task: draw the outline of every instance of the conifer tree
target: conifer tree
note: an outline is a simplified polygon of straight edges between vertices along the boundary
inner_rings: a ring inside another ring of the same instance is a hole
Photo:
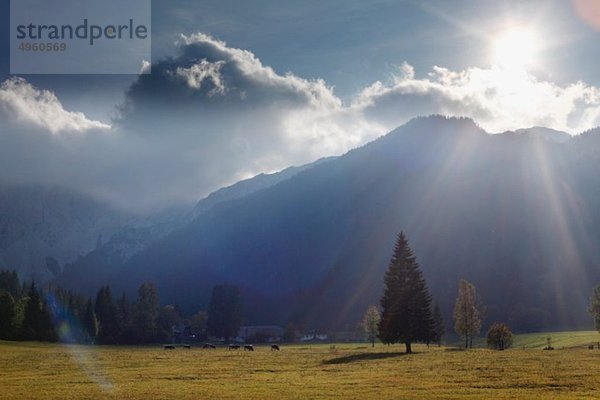
[[[209,306],[207,325],[208,331],[212,336],[223,338],[227,341],[236,336],[241,325],[242,319],[242,312],[240,296],[240,290],[235,286],[225,284],[223,285],[218,285],[213,288]]]
[[[85,307],[85,311],[83,312],[83,316],[82,320],[85,332],[86,338],[86,342],[93,343],[98,333],[98,324],[91,299],[89,299]]]
[[[16,302],[21,296],[22,292],[21,285],[19,281],[18,276],[16,271],[0,270],[0,290],[4,290],[8,292]]]
[[[439,303],[435,301],[433,312],[433,319],[434,323],[432,340],[440,346],[443,337],[445,333],[445,329],[444,322]]]
[[[401,232],[398,237],[394,252],[384,279],[385,286],[383,295],[381,299],[382,315],[379,324],[379,338],[385,344],[404,343],[406,347],[406,353],[412,353],[412,343],[418,341],[427,342],[432,338],[433,322],[431,307],[431,297],[419,266],[403,232]]]
[[[16,304],[12,295],[7,291],[3,289],[0,289],[0,339],[6,340],[11,339],[14,331],[14,324],[16,312]]]
[[[41,314],[41,300],[34,281],[32,282],[28,291],[27,292],[27,302],[25,306],[23,319],[20,337],[25,340],[38,340],[40,328]]]
[[[118,335],[117,328],[117,323],[116,308],[112,298],[111,290],[109,286],[106,286],[99,289],[96,298],[94,309],[95,314],[98,321],[98,330],[97,339],[99,343],[107,344],[115,342]]]
[[[127,343],[132,341],[131,322],[131,308],[125,292],[121,296],[117,301],[116,306],[116,310],[118,330],[118,343]]]
[[[55,340],[50,311],[47,305],[41,297],[36,287],[35,282],[32,282],[27,293],[27,302],[25,306],[20,338],[26,340],[49,341]]]
[[[133,318],[133,326],[138,341],[142,343],[148,343],[157,340],[158,332],[157,321],[159,310],[159,301],[157,292],[155,286],[151,283],[143,283],[138,290],[138,297],[134,307]]]

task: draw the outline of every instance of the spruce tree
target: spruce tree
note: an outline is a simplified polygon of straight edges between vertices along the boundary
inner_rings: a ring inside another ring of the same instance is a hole
[[[432,340],[440,346],[441,345],[441,341],[445,333],[445,329],[444,322],[440,307],[438,302],[436,301],[434,305],[433,312],[433,319],[434,323]]]
[[[138,290],[138,297],[134,306],[133,317],[133,326],[137,340],[142,343],[149,343],[157,340],[158,332],[157,321],[159,310],[159,302],[157,290],[152,283],[143,283]]]
[[[27,302],[25,306],[23,319],[20,337],[25,340],[40,340],[41,332],[42,311],[41,300],[34,281],[32,282],[27,293]]]
[[[118,335],[117,328],[117,321],[116,308],[112,298],[111,290],[109,286],[106,286],[99,289],[96,298],[94,310],[98,323],[98,327],[97,342],[104,344],[108,344],[115,343]]]
[[[129,343],[132,341],[131,322],[131,308],[125,292],[121,296],[117,301],[116,306],[116,310],[118,330],[118,343]]]
[[[398,237],[394,252],[384,279],[385,288],[381,299],[382,313],[379,325],[379,338],[385,344],[404,343],[406,347],[406,353],[412,353],[412,342],[429,342],[432,336],[433,322],[431,307],[431,297],[419,266],[403,232],[401,232]]]
[[[8,292],[12,297],[15,301],[20,299],[22,292],[21,285],[18,278],[16,271],[0,270],[0,290],[4,290]]]
[[[91,299],[89,299],[85,307],[82,320],[84,330],[85,338],[86,343],[93,343],[98,333],[98,324],[93,305]]]
[[[56,340],[52,323],[51,312],[48,306],[41,296],[36,287],[35,282],[32,282],[28,292],[28,299],[25,307],[20,337],[25,340],[50,341]]]
[[[16,311],[16,304],[12,295],[7,291],[3,289],[0,289],[0,338],[5,340],[12,339],[15,326],[14,326]]]
[[[46,341],[53,342],[57,341],[57,337],[53,322],[53,310],[43,297],[41,299],[41,316],[39,338],[38,340],[42,341]]]
[[[207,324],[208,332],[215,337],[223,338],[227,341],[236,336],[241,325],[242,319],[242,309],[239,290],[236,286],[226,285],[218,285],[213,288],[209,306]]]

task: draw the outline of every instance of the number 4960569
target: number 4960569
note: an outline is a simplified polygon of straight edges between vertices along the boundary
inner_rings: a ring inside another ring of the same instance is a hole
[[[21,42],[17,49],[23,51],[46,52],[50,52],[55,51],[53,52],[65,51],[67,47],[67,43],[42,43],[32,42],[34,43],[26,42]]]

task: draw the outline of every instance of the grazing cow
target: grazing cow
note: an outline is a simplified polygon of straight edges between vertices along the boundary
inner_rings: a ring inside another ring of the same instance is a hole
[[[593,350],[594,349],[594,345],[592,344],[593,345],[589,345],[588,348],[589,350]]]
[[[280,347],[276,344],[272,344],[274,345],[271,345],[271,351],[280,351]]]
[[[254,351],[254,349],[253,345],[249,344],[250,345],[244,345],[244,350],[250,351]]]
[[[235,345],[231,344],[228,346],[228,350],[235,350],[240,349],[240,345]]]
[[[167,350],[174,350],[175,348],[175,346],[173,345],[164,345],[164,349]]]
[[[191,345],[187,344],[189,345],[184,345],[182,346],[186,349],[191,349]]]
[[[202,348],[205,349],[216,349],[216,346],[212,344],[208,343],[204,344]]]

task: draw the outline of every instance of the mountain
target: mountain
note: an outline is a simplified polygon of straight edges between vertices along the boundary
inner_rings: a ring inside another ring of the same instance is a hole
[[[133,218],[88,197],[65,189],[54,187],[30,186],[4,184],[0,186],[0,269],[17,270],[22,279],[35,279],[39,281],[45,281],[60,273],[65,263],[70,262],[92,250],[123,227],[131,223]]]
[[[535,137],[544,139],[552,142],[559,143],[565,143],[570,140],[572,136],[567,133],[560,131],[548,128],[542,127],[534,127],[532,128],[524,129],[520,129],[514,132],[520,134],[530,135]]]
[[[143,251],[148,247],[173,231],[183,227],[192,220],[204,214],[217,204],[237,199],[267,188],[292,177],[302,171],[326,161],[331,158],[324,158],[313,163],[297,167],[290,167],[279,172],[268,174],[260,174],[250,179],[243,180],[235,184],[218,190],[198,202],[192,211],[171,210],[124,227],[113,234],[109,239],[86,254],[65,265],[60,275],[54,282],[76,288],[91,295],[98,289],[98,282],[107,281],[124,266],[132,256]]]
[[[144,215],[140,215],[120,210],[86,195],[65,188],[57,187],[5,184],[0,184],[0,269],[17,270],[22,281],[33,279],[41,283],[45,283],[63,275],[82,259],[99,261],[98,254],[103,254],[101,266],[117,264],[118,260],[124,260],[144,249],[146,244],[164,236],[172,230],[189,222],[189,210],[174,208]]]
[[[241,286],[247,323],[295,323],[302,326],[326,329],[353,328],[369,304],[376,304],[381,294],[383,278],[398,231],[406,232],[434,297],[440,301],[446,319],[449,323],[459,280],[464,277],[475,284],[487,309],[487,321],[506,321],[515,331],[589,327],[591,322],[585,311],[592,285],[600,280],[600,255],[596,247],[600,240],[600,187],[597,183],[597,172],[600,165],[600,136],[595,130],[561,143],[535,135],[518,133],[489,135],[469,119],[432,117],[415,119],[383,137],[335,159],[313,166],[262,190],[216,204],[189,223],[155,242],[106,275],[94,275],[98,268],[88,268],[87,279],[99,285],[108,283],[118,290],[133,291],[142,281],[155,281],[163,303],[175,303],[189,313],[206,307],[212,285],[225,282]],[[76,288],[78,282],[65,279],[61,283]]]
[[[230,186],[225,187],[213,192],[203,199],[198,202],[192,213],[192,218],[195,218],[204,213],[217,204],[228,201],[240,198],[275,185],[294,176],[303,171],[321,163],[336,158],[334,157],[327,157],[305,165],[294,167],[290,167],[276,173],[266,174],[262,173],[252,178],[240,181]]]

